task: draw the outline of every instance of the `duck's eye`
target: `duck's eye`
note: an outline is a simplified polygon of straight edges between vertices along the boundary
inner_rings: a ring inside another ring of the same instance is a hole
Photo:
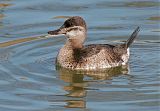
[[[79,29],[77,28],[72,28],[67,31],[74,31],[72,30],[76,31]]]
[[[74,31],[77,31],[79,29],[77,28],[73,28]]]

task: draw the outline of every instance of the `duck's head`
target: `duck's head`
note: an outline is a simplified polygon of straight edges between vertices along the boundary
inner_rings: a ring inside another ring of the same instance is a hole
[[[83,43],[84,43],[86,37],[87,27],[85,22],[83,18],[79,16],[74,16],[66,20],[62,26],[58,29],[53,31],[49,31],[48,34],[53,35],[58,35],[65,34],[68,40],[68,41],[72,43],[74,47],[81,48]]]

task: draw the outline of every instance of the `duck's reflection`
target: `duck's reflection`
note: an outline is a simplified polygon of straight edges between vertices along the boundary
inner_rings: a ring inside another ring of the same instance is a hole
[[[104,80],[111,79],[113,77],[118,76],[123,74],[127,74],[129,69],[127,64],[127,66],[112,68],[101,71],[77,71],[69,70],[61,68],[57,68],[57,69],[59,73],[59,78],[65,82],[70,84],[67,84],[67,86],[64,86],[63,89],[69,93],[66,96],[71,98],[68,100],[66,100],[67,104],[66,107],[71,108],[84,108],[86,107],[86,103],[85,98],[87,95],[87,91],[86,87],[88,87],[88,84],[89,80],[85,80],[86,77],[90,77],[95,80]]]
[[[84,108],[85,106],[85,100],[83,100],[83,96],[84,97],[86,96],[86,92],[85,88],[86,84],[84,80],[83,82],[84,75],[83,74],[79,74],[74,71],[67,70],[63,69],[60,69],[58,70],[60,79],[61,79],[66,82],[69,83],[68,85],[63,87],[64,90],[68,92],[69,93],[65,96],[73,98],[70,100],[65,101],[67,102],[67,106],[65,107],[74,108]]]

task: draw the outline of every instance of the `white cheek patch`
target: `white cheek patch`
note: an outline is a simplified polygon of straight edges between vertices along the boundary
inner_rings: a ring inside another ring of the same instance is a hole
[[[66,34],[68,37],[75,37],[80,35],[84,35],[84,31],[85,29],[83,27],[79,26],[75,26],[73,27],[68,28],[65,30],[68,30]],[[75,29],[76,29],[76,30],[75,31]]]
[[[84,35],[84,32],[80,30],[74,30],[67,32],[67,34],[66,35],[70,37],[75,37],[79,36]]]
[[[73,31],[75,30],[67,32],[67,35],[73,37],[77,35],[77,31]]]

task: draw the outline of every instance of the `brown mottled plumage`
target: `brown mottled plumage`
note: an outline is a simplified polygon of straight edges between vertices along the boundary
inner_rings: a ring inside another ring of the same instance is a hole
[[[85,21],[81,17],[77,16],[74,16],[65,21],[63,25],[58,29],[53,31],[49,31],[48,34],[55,35],[61,34],[65,34],[67,36],[67,40],[65,44],[60,50],[57,57],[57,65],[61,67],[70,69],[79,70],[96,70],[101,69],[114,67],[124,65],[126,65],[128,61],[129,57],[129,47],[136,37],[139,31],[139,27],[135,30],[131,36],[126,42],[126,43],[118,45],[100,44],[83,45],[84,42],[86,38],[87,29]]]

